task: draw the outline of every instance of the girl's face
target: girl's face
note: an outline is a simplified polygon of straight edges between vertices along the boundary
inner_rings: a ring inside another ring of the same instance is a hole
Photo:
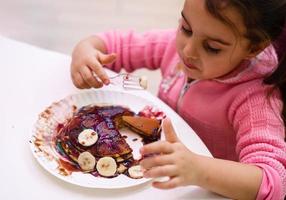
[[[180,21],[180,25],[177,34],[177,49],[181,59],[181,65],[187,76],[193,79],[209,79],[218,78],[229,73],[237,67],[242,61],[242,60],[253,56],[250,52],[249,47],[249,42],[243,35],[246,31],[242,18],[234,8],[228,6],[222,11],[224,15],[226,15],[236,27],[240,35],[237,35],[232,28],[210,14],[205,7],[205,1],[197,0],[186,0],[182,13],[182,17]]]

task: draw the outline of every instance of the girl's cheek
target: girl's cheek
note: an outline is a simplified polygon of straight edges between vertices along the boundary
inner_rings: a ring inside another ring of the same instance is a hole
[[[178,32],[176,38],[176,48],[179,53],[183,48],[184,44],[183,42],[183,38],[181,34],[179,33],[181,32]]]

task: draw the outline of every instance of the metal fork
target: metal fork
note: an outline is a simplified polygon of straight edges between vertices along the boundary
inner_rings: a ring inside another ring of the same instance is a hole
[[[147,89],[147,78],[144,76],[140,76],[132,75],[128,73],[120,73],[114,76],[109,77],[110,80],[112,84],[122,84],[122,86],[124,89],[142,90]]]

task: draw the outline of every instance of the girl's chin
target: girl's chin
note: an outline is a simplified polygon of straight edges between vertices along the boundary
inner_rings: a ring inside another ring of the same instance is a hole
[[[187,77],[195,80],[196,79],[200,79],[200,77],[198,75],[198,70],[191,69],[186,67],[184,67],[183,70],[184,73]]]

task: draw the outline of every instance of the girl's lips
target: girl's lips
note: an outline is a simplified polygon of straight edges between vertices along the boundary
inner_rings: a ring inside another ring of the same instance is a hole
[[[184,65],[188,67],[190,69],[198,69],[196,66],[186,62],[187,61],[183,61]]]

